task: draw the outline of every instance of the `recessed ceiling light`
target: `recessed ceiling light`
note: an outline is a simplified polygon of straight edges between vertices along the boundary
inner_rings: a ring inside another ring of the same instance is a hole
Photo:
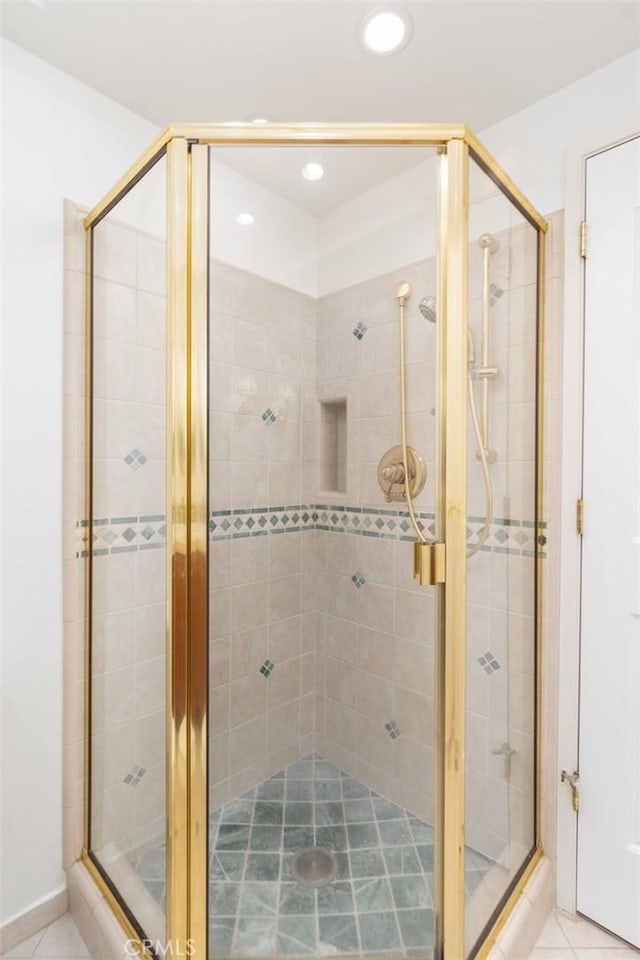
[[[324,175],[324,169],[321,164],[314,162],[309,162],[302,168],[302,176],[309,181],[319,181]]]
[[[411,37],[412,29],[412,23],[407,13],[401,10],[377,10],[365,17],[362,26],[362,40],[367,50],[377,54],[387,55],[397,52],[407,45]]]
[[[265,124],[269,122],[269,118],[261,115],[251,115],[245,118],[245,122],[247,122],[256,125],[261,125]]]
[[[254,216],[247,212],[238,214],[236,219],[238,224],[243,225],[252,225],[254,222]]]

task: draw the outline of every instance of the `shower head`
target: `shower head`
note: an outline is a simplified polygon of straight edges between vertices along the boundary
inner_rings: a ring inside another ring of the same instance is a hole
[[[492,234],[485,233],[480,236],[478,240],[478,244],[482,250],[488,248],[490,255],[494,255],[499,250],[499,244],[496,238]]]
[[[436,304],[436,297],[430,296],[422,299],[419,303],[419,310],[423,317],[430,322],[435,324],[437,319]],[[475,364],[475,346],[471,329],[467,326],[467,361],[470,367]]]
[[[396,287],[396,297],[398,301],[402,304],[404,304],[411,294],[411,285],[406,281],[400,281]]]
[[[422,299],[419,304],[419,309],[423,317],[431,323],[435,323],[437,318],[436,309],[436,301],[435,297],[431,296]]]

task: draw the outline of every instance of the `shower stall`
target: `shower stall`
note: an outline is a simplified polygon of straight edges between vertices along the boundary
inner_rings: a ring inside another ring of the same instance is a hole
[[[140,954],[204,957],[418,956],[445,960],[484,957],[541,855],[539,812],[541,574],[546,540],[542,511],[542,313],[545,222],[475,137],[462,125],[218,125],[171,126],[87,217],[86,512],[76,522],[86,569],[84,864]],[[309,184],[299,173],[308,162],[321,163],[326,176]]]

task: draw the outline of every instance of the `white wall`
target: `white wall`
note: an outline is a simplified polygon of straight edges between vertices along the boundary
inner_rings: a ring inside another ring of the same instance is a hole
[[[0,870],[0,923],[13,918],[64,885],[62,869],[62,487],[63,197],[92,206],[157,134],[156,127],[8,43],[1,43],[3,90],[3,304],[2,556],[3,598],[2,621],[2,670]]]
[[[422,162],[358,195],[330,211],[319,220],[318,287],[320,296],[388,272],[394,268],[433,256],[436,247],[437,169],[435,157]],[[367,164],[367,148],[363,146],[361,164]]]
[[[621,128],[640,128],[640,49],[620,59],[483,131],[474,131],[538,210],[546,214],[565,207],[566,161],[577,145],[601,133],[603,143],[615,138]],[[336,208],[323,218],[320,224],[318,263],[319,294],[323,295],[434,254],[435,230],[433,207],[428,206],[435,198],[435,167],[433,161],[426,161]],[[501,230],[507,225],[503,220],[507,205],[482,202],[476,212],[479,230]],[[473,177],[471,193],[472,202],[485,193],[479,177]]]
[[[225,147],[217,147],[211,151],[210,178],[210,202],[211,216],[210,251],[212,257],[311,295],[317,295],[317,277],[318,222],[314,216],[290,201],[242,174],[224,162]],[[140,231],[162,238],[166,236],[166,174],[154,175],[157,167],[121,201],[109,216],[113,219],[129,225]],[[242,226],[237,223],[237,214],[249,211],[255,218],[253,226]]]
[[[210,240],[212,257],[313,296],[317,296],[317,270],[318,222],[316,218],[292,202],[268,189],[228,166],[224,161],[224,148],[215,148],[211,156],[211,229]],[[249,212],[255,217],[253,226],[242,226],[235,221],[240,212]]]
[[[480,133],[480,139],[510,174],[523,192],[540,211],[550,212],[564,207],[566,190],[565,161],[576,145],[601,134],[603,144],[622,127],[640,128],[640,48]]]

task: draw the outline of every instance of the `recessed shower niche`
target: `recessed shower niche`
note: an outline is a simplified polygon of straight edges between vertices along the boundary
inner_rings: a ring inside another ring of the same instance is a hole
[[[320,425],[319,476],[320,493],[331,495],[347,494],[348,434],[348,408],[346,396],[319,400]]]
[[[87,558],[88,688],[85,864],[143,954],[145,938],[195,943],[195,957],[415,955],[446,960],[483,956],[492,931],[541,857],[537,799],[538,729],[536,663],[540,622],[541,396],[537,352],[542,341],[541,265],[546,224],[471,134],[461,126],[281,126],[266,124],[171,128],[85,220],[89,238],[89,498],[81,529],[92,531]],[[408,505],[395,478],[411,472],[408,450],[419,451],[427,479]],[[317,885],[300,882],[299,855],[317,849],[330,867]],[[297,176],[309,160],[321,162],[328,175],[314,185]],[[413,577],[416,538],[426,559],[420,584]],[[400,445],[386,473],[377,474],[381,456]],[[122,636],[131,638],[124,661],[111,656]],[[402,290],[403,351],[399,339],[398,283]],[[496,242],[490,258],[479,240],[490,233]]]

